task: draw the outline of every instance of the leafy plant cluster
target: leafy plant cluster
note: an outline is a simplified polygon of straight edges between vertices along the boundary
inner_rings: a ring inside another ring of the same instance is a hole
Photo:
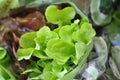
[[[92,27],[92,26],[93,25],[88,22],[88,18],[81,12],[71,0],[62,1],[53,0],[50,2],[47,0],[42,0],[44,1],[38,0],[1,0],[0,3],[0,20],[2,16],[3,17],[9,16],[10,18],[9,11],[12,9],[22,6],[39,8],[40,7],[44,4],[45,6],[52,3],[58,3],[56,4],[67,3],[69,4],[73,7],[66,7],[62,9],[59,9],[59,7],[54,5],[49,6],[46,10],[45,12],[45,16],[47,21],[47,23],[53,24],[57,26],[58,27],[53,30],[51,30],[50,26],[44,26],[40,29],[38,31],[34,31],[33,26],[32,28],[32,32],[29,32],[24,34],[19,32],[18,26],[18,24],[16,28],[18,32],[17,35],[14,31],[15,28],[9,30],[13,33],[8,35],[7,36],[8,42],[7,44],[7,40],[5,40],[8,48],[7,50],[10,52],[6,53],[8,52],[4,49],[0,47],[0,80],[8,80],[8,79],[12,80],[16,80],[15,77],[18,78],[18,75],[20,75],[21,80],[23,80],[20,74],[27,75],[27,79],[32,80],[72,80],[78,73],[79,72],[86,61],[91,50],[92,50],[93,44],[92,38],[94,37],[96,33]],[[30,62],[26,70],[22,69],[20,62],[23,62],[21,61],[26,61]],[[18,62],[18,67],[23,70],[19,72],[18,73],[16,76],[17,71],[16,73],[11,65],[15,66],[16,62]],[[24,28],[22,30],[27,29],[24,27],[29,27],[28,26],[28,22],[24,24],[24,23],[25,22],[21,23]],[[76,14],[80,15],[82,19],[75,19]],[[32,15],[30,14],[31,21],[34,21],[31,17],[32,16],[36,14],[39,15],[36,13],[32,13]],[[5,35],[6,37],[7,28],[3,37],[6,39]],[[19,41],[20,49],[17,48],[18,42]],[[25,19],[24,18],[17,18],[21,21]],[[2,28],[4,29],[5,28],[2,24]],[[13,27],[13,24],[9,25]],[[18,39],[19,36],[21,36],[19,40]],[[34,22],[38,21],[39,20],[35,20]],[[18,52],[16,54],[15,50],[16,51]],[[27,25],[27,26],[23,26],[23,25]],[[13,63],[11,62],[9,61],[13,61]],[[12,20],[14,19],[15,20],[13,17]],[[20,35],[23,34],[22,36]],[[10,39],[8,38],[11,37]]]
[[[29,76],[30,80],[42,80],[40,79],[49,80],[59,80],[57,79],[64,80],[72,80],[76,75],[79,70],[86,60],[87,57],[92,48],[92,39],[95,35],[95,32],[90,23],[85,21],[75,20],[72,23],[71,21],[75,16],[76,12],[75,14],[74,8],[70,7],[66,7],[60,10],[54,5],[50,5],[46,10],[45,14],[46,18],[49,23],[55,24],[59,27],[53,30],[50,29],[49,26],[44,26],[39,30],[35,32],[31,32],[23,34],[20,39],[20,44],[21,48],[19,50],[18,48],[17,54],[18,60],[30,60],[31,62],[31,63],[27,69],[27,70],[24,71],[23,74],[27,74]],[[32,57],[36,57],[38,60],[36,61],[32,59]]]

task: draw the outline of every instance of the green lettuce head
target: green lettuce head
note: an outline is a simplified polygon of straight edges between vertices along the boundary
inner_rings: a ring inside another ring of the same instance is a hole
[[[49,27],[51,26],[43,26],[39,31],[33,32],[29,32],[25,34],[22,35],[20,39],[20,44],[21,48],[19,50],[18,48],[17,54],[18,60],[23,60],[23,59],[32,61],[31,62],[31,66],[30,64],[26,71],[23,72],[23,74],[28,74],[30,80],[36,80],[40,79],[45,80],[54,80],[72,80],[77,74],[80,69],[87,59],[88,56],[90,51],[91,51],[93,45],[92,43],[92,39],[95,35],[96,34],[92,26],[89,22],[80,20],[78,19],[73,22],[70,21],[75,17],[75,15],[76,13],[73,7],[66,7],[60,10],[54,5],[50,5],[46,10],[45,15],[48,22],[54,24],[58,26],[59,27],[53,30],[52,31]],[[30,60],[33,56],[38,58],[38,60],[37,61],[31,60],[33,61]]]

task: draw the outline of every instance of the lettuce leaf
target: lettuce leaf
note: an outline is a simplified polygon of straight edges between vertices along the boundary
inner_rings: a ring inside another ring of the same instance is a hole
[[[92,25],[92,24],[85,22],[81,25],[80,29],[79,29],[72,34],[72,37],[74,41],[78,41],[83,42],[86,44],[89,44],[87,43],[91,42],[93,36],[95,36],[96,32],[95,34],[95,30],[93,30]]]
[[[37,37],[35,38],[36,48],[37,49],[39,50],[40,48],[42,50],[46,48],[46,43],[47,45],[48,40],[55,38],[59,38],[57,34],[57,33],[51,31],[49,27],[45,26],[44,27],[40,29],[37,33]]]
[[[31,32],[27,33],[21,36],[20,41],[19,42],[21,47],[24,48],[35,48],[35,44],[34,39],[36,36],[36,32]]]
[[[26,49],[18,49],[17,53],[18,59],[19,60],[26,59],[26,60],[31,58],[32,54],[33,54],[34,48],[28,48]]]
[[[58,6],[50,5],[46,10],[45,15],[47,19],[47,21],[51,23],[60,25],[60,26],[68,24],[70,24],[72,19],[75,17],[75,12],[73,8],[71,7],[67,7],[63,9],[60,10],[56,7]],[[64,17],[63,18],[63,16],[64,16]]]
[[[75,48],[74,44],[72,44],[61,39],[56,39],[58,40],[54,39],[53,39],[49,40],[49,41],[47,45],[47,47],[45,51],[48,56],[58,62],[58,64],[65,64],[70,57],[75,54]]]
[[[5,49],[0,47],[0,60],[4,58],[5,57],[7,53]]]

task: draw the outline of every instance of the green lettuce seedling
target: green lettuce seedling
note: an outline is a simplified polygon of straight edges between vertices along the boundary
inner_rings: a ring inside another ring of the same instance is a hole
[[[75,15],[75,12],[73,8],[71,7],[67,7],[61,10],[59,10],[56,6],[53,5],[49,6],[46,10],[45,16],[46,16],[48,22],[60,25],[61,26],[66,24],[70,24],[71,23],[71,19],[73,19]]]
[[[24,74],[28,74],[28,76],[30,79],[31,80],[48,80],[49,77],[49,80],[72,80],[76,75],[81,68],[82,66],[85,62],[91,50],[93,45],[92,43],[92,39],[95,35],[95,32],[90,23],[85,21],[76,20],[73,22],[70,21],[75,17],[75,12],[73,8],[71,7],[67,7],[60,10],[54,5],[50,5],[46,10],[45,14],[48,22],[53,24],[57,24],[58,28],[57,28],[53,30],[50,29],[49,26],[44,26],[39,30],[35,32],[30,32],[22,35],[20,39],[20,44],[21,48],[19,50],[18,48],[17,54],[18,60],[24,60],[22,59],[30,60],[32,65],[34,63],[35,66],[29,65],[28,69],[27,70],[22,73]],[[32,58],[34,56],[38,58],[38,60],[37,61],[31,60],[31,56]],[[38,72],[38,73],[36,72],[37,70]]]

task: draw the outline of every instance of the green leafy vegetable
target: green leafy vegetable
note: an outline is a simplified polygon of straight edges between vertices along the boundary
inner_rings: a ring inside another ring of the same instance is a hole
[[[0,64],[0,79],[3,80],[17,80],[15,78],[11,73],[11,72],[6,69]]]
[[[75,44],[76,54],[76,59],[75,63],[78,63],[79,59],[84,55],[86,48],[87,45],[82,42],[78,42]]]
[[[79,29],[73,33],[72,37],[74,41],[80,41],[85,43],[86,44],[90,43],[88,42],[92,40],[90,39],[95,35],[95,31],[92,29],[92,25],[89,23],[83,23],[80,28],[81,29]],[[89,35],[89,36],[88,37],[88,35]]]
[[[30,32],[32,33],[27,33],[20,38],[20,46],[23,48],[32,48],[30,47],[34,48],[35,46],[34,38],[36,37],[36,32]]]
[[[73,70],[62,77],[61,80],[73,80],[73,79],[76,75],[81,69],[81,68],[83,65],[85,63],[90,51],[92,50],[93,45],[92,41],[89,45],[87,45],[85,52],[82,59],[78,60],[80,61],[78,64]]]
[[[12,74],[8,69],[9,65],[8,67],[9,63],[9,59],[10,60],[6,50],[4,48],[0,47],[0,80],[9,80],[7,79],[12,80],[16,80],[14,76]]]
[[[35,48],[28,48],[26,49],[19,49],[17,52],[18,57],[19,55],[18,60],[26,59],[30,59],[31,55],[32,56],[34,49]]]
[[[37,56],[36,57],[44,59],[45,58],[46,59],[50,59],[45,53],[44,51],[40,50],[34,50],[33,52],[33,56]]]
[[[7,65],[5,63],[9,62],[9,58],[10,59],[8,55],[6,50],[4,48],[0,47],[0,64]]]
[[[41,73],[41,70],[40,72],[38,65],[34,62],[30,62],[32,63],[28,66],[27,70],[22,73],[23,74],[29,74],[29,76],[30,80],[40,80],[41,76],[40,77]]]
[[[46,13],[45,14],[48,22],[50,22],[54,24],[57,24],[61,26],[66,24],[70,24],[71,23],[71,19],[73,19],[75,15],[75,12],[73,8],[71,7],[67,7],[61,10],[57,9],[57,7],[53,5],[49,6],[46,10]],[[64,16],[64,17],[63,18],[63,16]]]
[[[45,26],[44,27],[40,29],[37,33],[37,37],[35,38],[36,46],[37,49],[45,49],[46,48],[46,44],[48,41],[49,40],[54,38],[58,39],[56,38],[59,38],[57,34],[57,33],[51,31],[49,27]]]
[[[73,8],[71,7],[67,7],[60,10],[55,6],[54,5],[50,5],[46,10],[45,14],[48,22],[55,24],[59,27],[58,28],[53,30],[50,29],[49,26],[43,26],[39,31],[26,33],[21,36],[20,41],[21,49],[18,49],[17,54],[18,60],[22,60],[25,59],[29,60],[30,58],[34,56],[38,58],[37,62],[33,64],[40,67],[36,67],[35,69],[29,68],[25,71],[23,73],[29,75],[31,80],[37,79],[48,80],[58,80],[56,79],[65,80],[72,80],[78,72],[82,66],[85,62],[92,48],[92,39],[95,35],[95,31],[93,30],[92,26],[89,22],[83,21],[84,19],[80,21],[81,20],[76,20],[72,23],[71,21],[74,17],[75,16],[75,12]],[[40,71],[39,76],[36,72],[36,69]],[[74,70],[73,66],[76,66]],[[35,73],[36,75],[33,74]]]
[[[75,20],[74,23],[73,23],[70,25],[66,25],[60,28],[58,33],[61,39],[64,39],[65,41],[72,42],[73,41],[72,36],[73,32],[77,30],[76,29],[80,28],[79,27],[78,22],[79,24],[79,20]]]
[[[4,57],[5,57],[7,53],[5,49],[4,48],[0,48],[0,60],[4,59]]]
[[[61,39],[55,40],[57,39],[51,39],[53,40],[49,40],[48,44],[47,42],[47,47],[45,51],[48,56],[56,61],[60,64],[65,64],[71,56],[75,54],[75,49],[74,44],[69,43]]]

